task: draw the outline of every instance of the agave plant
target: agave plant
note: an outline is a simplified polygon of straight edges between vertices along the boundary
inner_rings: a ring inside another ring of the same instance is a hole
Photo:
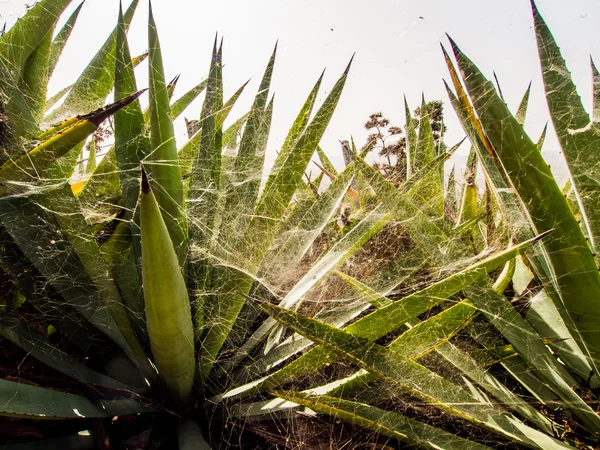
[[[228,446],[234,421],[281,420],[322,413],[410,444],[435,448],[484,448],[490,436],[531,448],[548,449],[595,442],[600,420],[584,397],[585,373],[595,368],[593,326],[573,319],[579,308],[576,289],[585,289],[569,270],[591,255],[587,246],[563,261],[564,249],[581,242],[567,220],[548,223],[528,196],[537,191],[516,185],[514,194],[499,182],[522,177],[505,161],[496,166],[507,136],[495,136],[483,110],[498,103],[482,97],[474,76],[465,80],[479,117],[475,116],[461,87],[456,104],[474,148],[470,172],[480,160],[488,179],[489,195],[479,205],[473,182],[464,189],[457,225],[444,220],[442,167],[453,150],[437,154],[425,113],[418,135],[409,132],[410,178],[396,189],[358,155],[338,174],[318,146],[350,73],[348,66],[314,115],[321,74],[290,129],[266,182],[262,183],[265,150],[275,103],[269,94],[276,52],[271,56],[250,111],[224,130],[224,123],[245,85],[225,102],[222,77],[222,47],[215,38],[207,80],[172,102],[176,81],[166,84],[159,40],[151,9],[148,24],[149,110],[142,110],[134,69],[145,57],[132,58],[125,35],[138,2],[134,0],[76,83],[57,94],[65,99],[47,98],[47,81],[76,21],[79,7],[55,37],[53,29],[70,0],[42,0],[0,38],[1,102],[2,111],[0,185],[1,263],[6,281],[0,320],[5,349],[17,345],[41,363],[26,374],[11,360],[0,383],[1,414],[19,418],[68,420],[66,426],[45,429],[50,447],[104,448],[121,439],[120,445],[141,448],[219,448]],[[524,319],[503,293],[513,277],[519,254],[543,284],[539,301],[556,307],[557,314],[549,316],[543,307]],[[398,223],[410,237],[412,250],[392,253],[375,271],[351,269],[383,228]],[[111,114],[114,125],[114,145],[84,181],[72,185],[73,174],[86,141]],[[485,368],[500,359],[507,371],[549,408],[571,410],[575,436],[557,416],[531,404]],[[205,96],[197,132],[178,149],[172,122],[204,90]],[[416,398],[451,418],[451,428],[410,411],[392,408],[404,399]],[[316,151],[332,183],[324,190],[302,178]],[[341,205],[355,202],[355,220],[338,233],[326,233]],[[315,376],[341,364],[356,369],[324,385]],[[479,340],[482,349],[470,355],[454,336]],[[459,431],[477,428],[485,434],[470,441]],[[456,49],[462,71],[477,72]],[[322,301],[313,318],[303,314],[316,299]],[[535,19],[546,49],[551,37]],[[581,198],[584,187],[573,177],[573,187]],[[100,109],[112,90],[116,101]],[[558,205],[554,218],[572,210]],[[557,323],[562,325],[560,336],[549,334]],[[448,363],[431,366],[432,355]],[[32,448],[39,443],[27,442],[13,448]],[[585,215],[587,205],[580,201],[578,214]],[[497,332],[480,332],[489,323]],[[573,336],[577,345],[560,340]]]

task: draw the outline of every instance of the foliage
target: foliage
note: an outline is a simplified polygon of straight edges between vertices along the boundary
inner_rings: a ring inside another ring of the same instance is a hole
[[[443,102],[438,100],[427,102],[415,109],[413,117],[407,116],[407,123],[404,128],[390,124],[389,119],[385,118],[381,112],[372,113],[364,126],[366,130],[371,132],[361,150],[367,152],[378,149],[378,154],[382,161],[375,162],[373,167],[380,171],[384,176],[396,186],[402,184],[413,171],[407,167],[409,163],[409,153],[407,136],[402,136],[403,133],[410,134],[419,130],[423,115],[421,111],[425,110],[430,122],[434,144],[438,154],[445,151],[446,147],[443,141],[443,136],[446,130],[443,118]]]
[[[134,0],[60,106],[48,114],[47,80],[80,10],[54,38],[54,29],[69,0],[42,0],[0,38],[0,99],[4,118],[0,132],[0,263],[3,269],[0,326],[5,354],[29,354],[39,362],[25,367],[12,357],[3,366],[0,393],[3,416],[51,421],[40,438],[52,438],[41,445],[58,447],[225,448],[238,442],[264,447],[289,443],[286,432],[300,416],[317,424],[316,415],[375,432],[378,444],[399,441],[418,447],[457,449],[512,445],[537,449],[593,448],[600,437],[600,419],[595,410],[598,381],[598,304],[600,277],[588,240],[595,246],[594,187],[583,180],[592,173],[598,130],[587,126],[566,70],[554,40],[534,6],[535,25],[550,109],[573,175],[572,184],[561,191],[532,141],[486,79],[452,41],[462,78],[445,52],[455,92],[448,88],[450,100],[474,149],[467,169],[472,177],[479,164],[486,178],[486,196],[466,187],[459,199],[444,188],[443,165],[459,144],[446,151],[423,103],[418,129],[406,105],[405,180],[393,184],[351,147],[347,167],[338,174],[318,146],[349,76],[350,63],[317,109],[323,75],[317,80],[290,129],[267,180],[262,184],[264,157],[275,104],[269,90],[277,55],[274,49],[249,112],[225,128],[228,115],[246,85],[226,100],[223,91],[223,45],[215,38],[207,79],[174,101],[174,83],[166,84],[161,47],[151,8],[148,22],[149,108],[143,111],[126,32],[138,2]],[[115,142],[84,183],[70,184],[85,142],[112,116]],[[178,149],[172,123],[201,92],[206,92],[196,133]],[[313,189],[302,178],[316,151],[331,182],[325,189]],[[330,232],[337,210],[348,201],[357,203],[356,216],[336,233]],[[401,228],[406,245],[375,238],[391,226]],[[454,202],[458,220],[449,219],[444,205]],[[98,110],[112,89],[116,101]],[[569,204],[565,196],[573,188],[578,201]],[[24,442],[11,448],[34,448],[39,442]]]

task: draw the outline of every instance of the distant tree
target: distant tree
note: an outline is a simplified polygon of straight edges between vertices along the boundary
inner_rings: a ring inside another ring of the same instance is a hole
[[[363,127],[371,132],[362,150],[378,150],[378,155],[383,159],[372,166],[381,173],[391,182],[397,186],[406,180],[407,166],[406,143],[406,126],[403,128],[398,126],[390,125],[390,121],[380,111],[370,115]],[[443,118],[443,102],[438,100],[429,102],[425,104],[431,124],[435,143],[438,153],[445,150],[443,139],[446,128]],[[414,127],[418,131],[422,117],[421,106],[414,110],[413,123]]]

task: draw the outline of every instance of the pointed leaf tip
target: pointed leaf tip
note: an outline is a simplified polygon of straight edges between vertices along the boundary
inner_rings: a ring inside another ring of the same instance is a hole
[[[145,194],[149,194],[151,190],[151,188],[149,182],[148,176],[143,164],[141,166],[142,177],[141,182],[141,188],[143,193]]]
[[[114,113],[128,105],[134,101],[144,93],[148,89],[143,89],[129,96],[124,98],[104,107],[92,112],[88,114],[79,116],[80,119],[89,121],[97,126],[98,126],[107,118]]]
[[[534,15],[539,14],[539,9],[538,11],[537,5],[536,5],[534,0],[530,0],[530,3],[532,11]]]

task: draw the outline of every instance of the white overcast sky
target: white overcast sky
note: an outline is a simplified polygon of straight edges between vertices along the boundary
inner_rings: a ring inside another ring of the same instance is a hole
[[[181,73],[176,96],[206,77],[215,32],[224,37],[224,86],[226,98],[250,77],[252,81],[230,117],[239,117],[249,108],[273,46],[279,39],[279,47],[272,88],[276,95],[272,132],[269,140],[267,161],[272,161],[298,111],[323,68],[326,72],[319,100],[323,99],[354,53],[356,57],[340,103],[322,141],[323,148],[340,165],[339,140],[353,135],[359,146],[367,137],[362,125],[370,113],[380,110],[396,124],[403,125],[403,94],[414,110],[424,92],[427,100],[447,99],[441,78],[448,78],[439,43],[446,44],[445,33],[450,34],[466,54],[490,77],[495,69],[509,107],[516,108],[530,80],[533,86],[526,129],[535,140],[548,119],[538,61],[529,0],[319,0],[241,0],[217,1],[187,0],[153,0],[153,7],[163,51],[167,79]],[[600,0],[538,0],[537,4],[558,42],[587,108],[591,110],[591,79],[589,55],[600,63]],[[50,94],[74,81],[116,24],[119,0],[86,0],[78,22],[51,83]],[[132,53],[139,54],[147,48],[147,0],[141,0],[129,36]],[[26,9],[22,0],[0,0],[0,20],[12,24]],[[446,140],[450,146],[464,136],[449,105],[445,114],[449,130]],[[552,130],[544,150],[554,167],[564,165]],[[147,71],[141,66],[137,73],[139,87],[147,87]],[[198,99],[186,114],[187,118],[197,118],[202,102]],[[453,162],[463,164],[468,149],[465,144]],[[177,125],[179,146],[186,140],[183,126]],[[74,0],[69,9],[73,10],[80,2]]]

